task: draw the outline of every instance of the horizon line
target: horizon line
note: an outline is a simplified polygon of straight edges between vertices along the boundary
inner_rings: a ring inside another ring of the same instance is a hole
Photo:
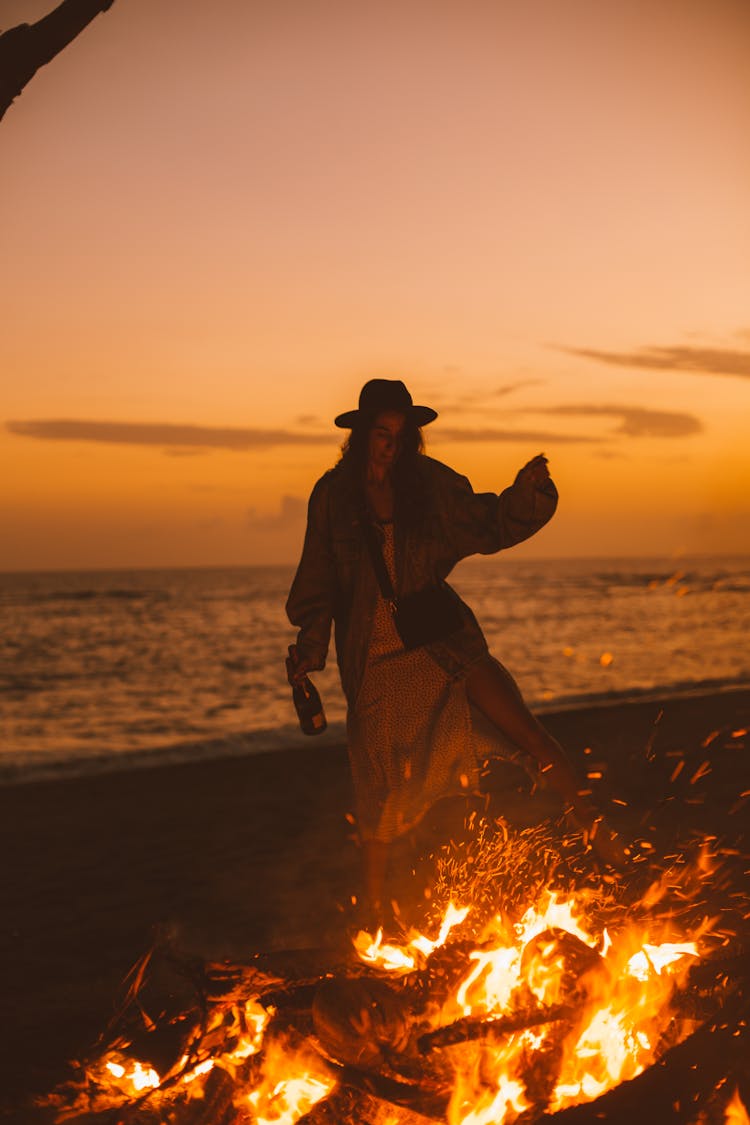
[[[0,566],[0,576],[44,574],[79,574],[205,570],[219,571],[232,570],[252,570],[298,566],[296,561],[277,561],[262,563],[226,563],[109,565],[105,566],[81,566],[7,568]],[[750,551],[732,551],[728,552],[696,552],[649,554],[618,554],[542,555],[505,560],[519,563],[596,561],[618,560],[661,561],[671,560],[676,563],[687,560],[716,559],[750,559]],[[488,561],[488,556],[471,556],[460,561],[459,565]]]

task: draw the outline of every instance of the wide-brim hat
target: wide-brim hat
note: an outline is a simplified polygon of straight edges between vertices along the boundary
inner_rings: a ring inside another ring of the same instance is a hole
[[[365,384],[360,392],[358,409],[348,411],[337,416],[334,421],[336,426],[342,428],[352,428],[365,419],[373,419],[377,414],[387,411],[393,411],[405,414],[419,428],[437,419],[437,412],[430,407],[413,404],[411,395],[401,380],[372,379]]]

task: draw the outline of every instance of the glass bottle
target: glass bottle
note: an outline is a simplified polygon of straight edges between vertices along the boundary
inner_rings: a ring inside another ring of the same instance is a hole
[[[292,687],[292,698],[299,720],[302,731],[309,735],[317,735],[326,730],[327,722],[319,693],[307,674],[299,680],[293,679],[296,666],[296,645],[290,645],[286,665],[288,678]]]

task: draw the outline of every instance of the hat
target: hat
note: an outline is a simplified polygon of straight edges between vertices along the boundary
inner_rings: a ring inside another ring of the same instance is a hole
[[[335,418],[334,423],[338,428],[352,428],[365,417],[371,418],[379,413],[387,411],[395,411],[409,416],[415,425],[420,427],[429,423],[437,418],[437,412],[430,407],[413,405],[412,398],[404,383],[399,380],[373,379],[364,384],[360,393],[358,409],[343,413]]]

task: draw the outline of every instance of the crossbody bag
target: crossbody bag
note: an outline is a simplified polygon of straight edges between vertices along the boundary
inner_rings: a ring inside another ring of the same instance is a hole
[[[396,629],[406,649],[410,650],[444,639],[462,627],[463,619],[459,602],[453,591],[443,582],[397,598],[387,568],[375,528],[369,519],[365,517],[363,524],[365,538],[375,574],[382,594],[392,614]]]

